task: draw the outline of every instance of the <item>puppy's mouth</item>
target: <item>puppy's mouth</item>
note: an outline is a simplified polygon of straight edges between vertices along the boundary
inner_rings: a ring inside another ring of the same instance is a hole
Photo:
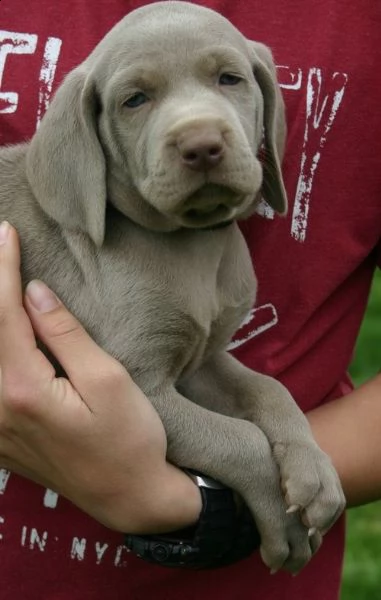
[[[181,217],[181,221],[184,227],[201,228],[222,225],[226,222],[227,226],[235,217],[238,207],[244,202],[244,196],[236,191],[223,185],[214,184],[208,183],[189,196],[183,206]]]

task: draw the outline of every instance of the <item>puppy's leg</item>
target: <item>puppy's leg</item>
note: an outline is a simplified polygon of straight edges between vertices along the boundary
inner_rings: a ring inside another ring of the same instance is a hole
[[[212,412],[191,402],[172,387],[148,395],[159,414],[166,430],[168,442],[168,458],[175,464],[196,469],[209,475],[234,489],[243,497],[253,514],[261,537],[261,552],[265,562],[271,568],[276,570],[282,567],[290,557],[290,547],[293,554],[293,563],[289,563],[291,569],[298,570],[311,557],[312,551],[310,544],[316,544],[316,540],[309,540],[306,528],[302,525],[298,516],[286,513],[287,508],[279,484],[279,470],[274,460],[270,446],[266,437],[260,429],[251,423]]]
[[[253,422],[265,433],[280,471],[281,483],[287,505],[291,512],[300,510],[302,519],[312,535],[314,530],[324,533],[329,529],[343,511],[345,504],[345,498],[336,472],[328,456],[319,448],[314,439],[307,420],[285,387],[272,378],[254,372],[244,366],[226,352],[221,352],[210,360],[195,374],[180,386],[181,392],[193,401],[213,411]],[[258,458],[253,455],[253,462]]]

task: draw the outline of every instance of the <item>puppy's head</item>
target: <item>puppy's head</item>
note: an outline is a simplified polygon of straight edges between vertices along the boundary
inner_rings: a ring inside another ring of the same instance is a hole
[[[286,213],[286,197],[280,170],[285,134],[284,110],[270,51],[263,45],[246,40],[225,18],[210,10],[184,2],[159,2],[137,10],[126,17],[102,40],[86,61],[71,73],[60,88],[30,145],[28,156],[28,175],[33,191],[44,210],[62,226],[84,231],[98,245],[103,244],[106,202],[110,202],[122,213],[144,227],[160,231],[172,231],[182,227],[203,228],[246,216],[253,211],[261,196],[279,213]]]

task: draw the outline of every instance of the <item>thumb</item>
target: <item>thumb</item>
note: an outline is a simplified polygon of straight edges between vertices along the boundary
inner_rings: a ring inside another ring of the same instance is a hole
[[[25,307],[27,311],[36,335],[50,351],[64,369],[72,383],[80,391],[80,383],[88,378],[92,374],[104,370],[105,361],[115,361],[95,343],[79,322],[66,308],[53,292],[42,281],[34,280],[27,285],[25,299]]]

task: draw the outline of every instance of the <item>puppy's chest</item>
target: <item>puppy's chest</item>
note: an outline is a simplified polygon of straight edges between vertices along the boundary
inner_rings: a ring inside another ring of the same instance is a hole
[[[197,368],[206,357],[227,344],[252,305],[254,292],[254,277],[246,247],[238,231],[224,232],[186,232],[168,235],[142,234],[141,230],[132,228],[128,231],[117,231],[114,226],[112,238],[108,239],[95,260],[83,267],[86,278],[84,288],[86,297],[81,304],[85,307],[91,305],[93,310],[79,308],[90,332],[102,346],[124,364],[137,382],[146,387],[155,379],[155,385],[159,385],[161,379],[176,381],[184,374]],[[71,250],[76,252],[74,241]]]

